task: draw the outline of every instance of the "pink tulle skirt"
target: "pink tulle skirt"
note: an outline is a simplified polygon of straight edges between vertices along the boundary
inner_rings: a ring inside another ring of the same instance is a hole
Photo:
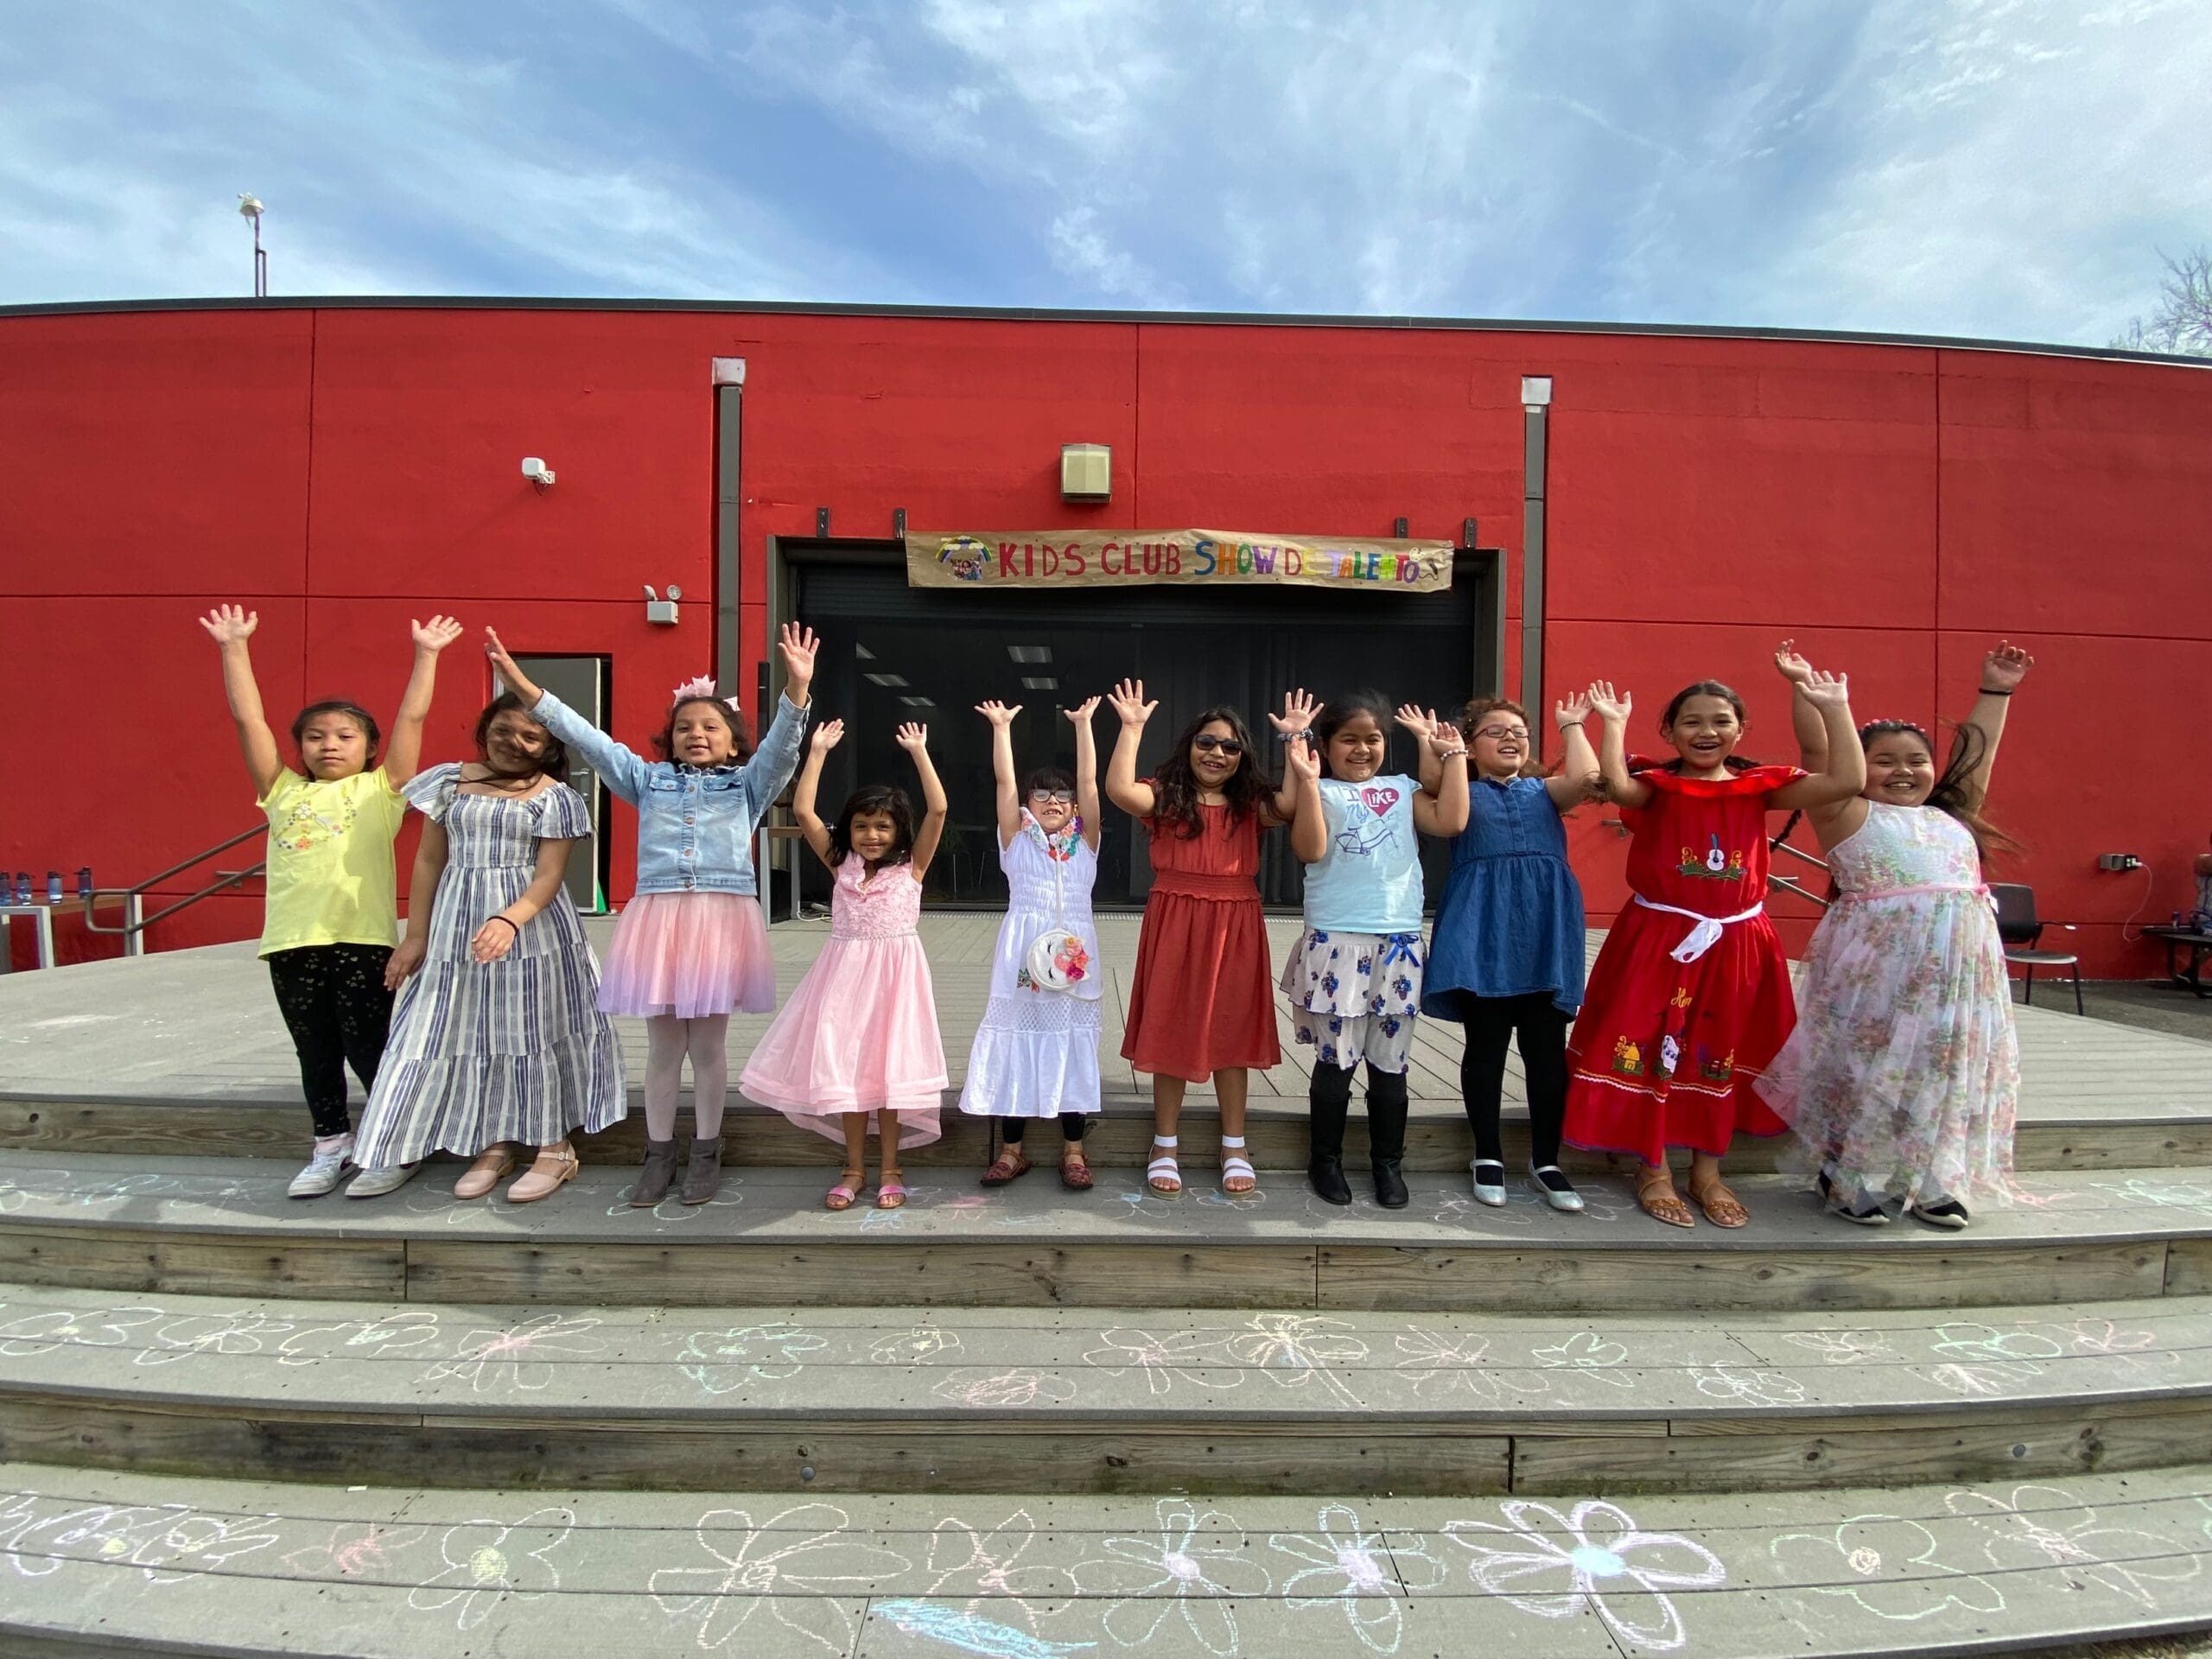
[[[638,895],[619,915],[602,972],[597,1007],[605,1014],[638,1017],[671,1016],[686,1019],[772,1011],[775,1006],[774,968],[763,912],[756,897],[728,893],[688,892]]]
[[[834,1141],[842,1141],[844,1114],[866,1112],[870,1133],[880,1135],[880,1110],[898,1113],[900,1147],[914,1147],[939,1139],[941,1096],[949,1084],[928,964],[918,938],[910,934],[890,938],[831,938],[753,1051],[739,1080],[743,1095]]]

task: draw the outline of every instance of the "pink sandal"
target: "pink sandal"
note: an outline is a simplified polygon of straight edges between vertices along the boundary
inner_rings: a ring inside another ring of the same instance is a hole
[[[842,1179],[827,1192],[824,1201],[825,1207],[831,1211],[842,1211],[853,1205],[864,1182],[864,1171],[855,1168],[849,1168],[841,1172]]]
[[[877,1190],[875,1206],[880,1210],[893,1210],[902,1207],[907,1200],[908,1191],[896,1178],[880,1180]]]

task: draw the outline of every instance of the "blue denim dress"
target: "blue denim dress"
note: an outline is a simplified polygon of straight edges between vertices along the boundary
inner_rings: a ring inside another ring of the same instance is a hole
[[[1423,988],[1422,1013],[1446,1018],[1459,1017],[1461,994],[1497,998],[1549,991],[1560,1011],[1572,1014],[1582,1002],[1586,968],[1585,909],[1580,887],[1567,861],[1564,826],[1542,779],[1521,777],[1502,781],[1478,778],[1471,785],[1470,825],[1452,842],[1452,867],[1437,910]]]

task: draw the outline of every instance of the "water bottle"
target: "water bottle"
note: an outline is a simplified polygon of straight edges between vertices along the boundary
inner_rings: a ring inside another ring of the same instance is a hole
[[[93,891],[92,872],[91,867],[81,867],[77,874],[77,894],[79,899],[88,900],[92,898]]]
[[[60,905],[63,897],[63,881],[60,871],[49,870],[46,885],[47,900],[49,905]]]

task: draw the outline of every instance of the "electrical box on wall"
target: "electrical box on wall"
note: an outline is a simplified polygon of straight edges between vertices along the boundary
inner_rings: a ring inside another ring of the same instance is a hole
[[[1064,444],[1061,452],[1061,491],[1065,500],[1105,502],[1111,498],[1111,447],[1107,445],[1090,443]]]

